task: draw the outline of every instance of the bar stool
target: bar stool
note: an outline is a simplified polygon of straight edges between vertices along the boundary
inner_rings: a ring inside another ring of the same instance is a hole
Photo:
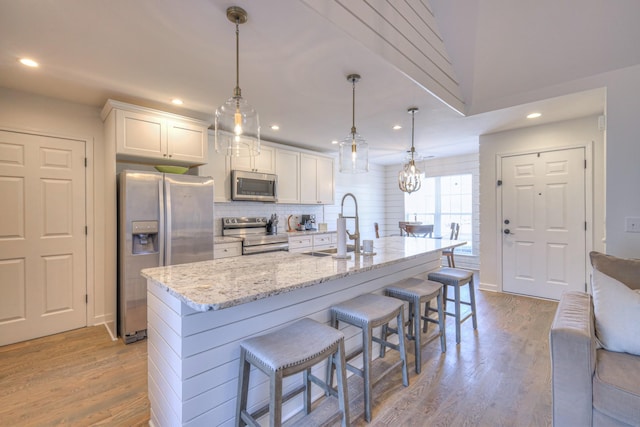
[[[444,316],[442,285],[441,283],[423,279],[417,277],[413,277],[393,284],[385,289],[385,295],[405,301],[409,302],[409,318],[406,324],[408,327],[406,333],[407,339],[414,341],[415,359],[415,370],[418,375],[421,371],[421,351],[422,347],[440,336],[441,351],[446,353],[445,314]],[[427,332],[428,323],[434,323],[439,325],[439,333],[430,337],[423,343],[420,335]],[[433,299],[437,299],[437,308],[431,308],[430,303]],[[430,317],[431,312],[438,312],[438,321]],[[388,327],[383,327],[383,337],[387,333],[386,329],[390,329],[394,332],[398,332]],[[421,307],[424,302],[424,315],[421,314]],[[384,346],[381,350],[381,356],[384,356]],[[421,333],[421,320],[424,321]]]
[[[445,308],[445,315],[451,316],[455,317],[456,327],[456,343],[460,343],[461,337],[460,324],[472,316],[473,328],[477,330],[477,322],[475,298],[473,272],[456,268],[445,267],[434,272],[428,273],[428,279],[443,284],[443,301]],[[468,283],[469,286],[469,302],[465,301],[461,301],[460,294],[460,288]],[[471,312],[461,318],[461,305],[466,305],[471,307]],[[455,313],[446,311],[446,305],[447,301],[455,302]],[[453,286],[455,294],[454,300],[447,297],[447,286]]]
[[[345,368],[364,379],[364,386],[365,418],[367,422],[371,422],[371,390],[375,383],[400,364],[402,365],[402,372],[403,384],[406,388],[409,384],[405,343],[404,337],[399,333],[399,345],[394,344],[384,339],[372,336],[372,332],[374,328],[386,325],[395,318],[398,325],[404,325],[404,306],[403,302],[393,298],[374,294],[365,294],[331,307],[331,325],[337,329],[340,321],[362,329],[362,348],[358,348],[346,356],[347,363]],[[372,345],[373,340],[382,346],[390,348],[400,352],[401,359],[374,380],[371,379]],[[348,363],[348,362],[362,353],[363,358],[363,369],[358,368]],[[327,383],[332,384],[333,368],[328,366]]]
[[[330,414],[327,424],[342,420],[342,426],[346,427],[349,423],[344,336],[340,331],[310,319],[304,318],[276,331],[247,339],[241,343],[240,366],[236,415],[236,426],[259,425],[255,420],[269,412],[269,426],[282,426],[282,404],[304,391],[304,401],[305,423],[318,426],[319,420],[306,420],[314,415],[311,411],[311,381],[324,388],[326,395],[331,386],[311,373],[311,367],[329,358],[329,366],[334,365],[339,373],[337,380],[338,410]],[[268,404],[251,413],[247,411],[249,380],[251,365],[268,375],[270,383],[270,396]],[[304,371],[303,384],[283,395],[282,384],[283,378],[300,372]],[[313,411],[323,416],[323,411]]]

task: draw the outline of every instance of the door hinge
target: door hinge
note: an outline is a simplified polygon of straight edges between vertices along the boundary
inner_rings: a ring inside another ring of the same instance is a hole
[[[587,169],[587,161],[585,158],[584,163],[584,169]]]
[[[497,186],[501,186],[502,184],[502,180],[498,180],[497,182]]]
[[[88,160],[85,156],[84,161],[84,166],[87,167],[88,165]]]
[[[88,304],[88,294],[85,294],[85,303]]]
[[[85,235],[88,235],[88,226],[85,226]]]
[[[584,224],[585,230],[586,232],[587,230],[587,224],[586,220]]]
[[[588,291],[587,287],[587,283],[585,282],[584,292],[586,293]]]

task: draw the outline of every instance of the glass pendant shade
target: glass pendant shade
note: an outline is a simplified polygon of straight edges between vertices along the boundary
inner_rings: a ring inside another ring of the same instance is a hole
[[[217,152],[224,152],[226,156],[235,157],[257,156],[260,152],[260,130],[258,113],[247,101],[242,98],[239,82],[239,25],[247,22],[247,13],[240,7],[232,6],[227,9],[227,19],[236,25],[236,85],[232,97],[216,110],[215,117],[215,148]]]
[[[363,173],[368,172],[368,144],[360,134],[356,133],[354,134],[350,134],[340,142],[339,161],[340,159],[340,172],[345,173]]]
[[[340,142],[339,157],[339,171],[342,173],[364,173],[368,172],[369,163],[368,156],[368,144],[362,136],[357,133],[355,125],[355,83],[360,79],[360,75],[356,74],[351,74],[347,76],[347,80],[352,83],[352,125],[351,132]]]
[[[414,125],[415,113],[419,110],[415,107],[412,107],[407,110],[412,116],[412,136],[411,147],[407,161],[398,175],[398,184],[400,190],[409,194],[413,192],[418,191],[421,187],[422,176],[423,172],[416,166],[416,158],[419,158],[415,151],[414,142]]]
[[[215,117],[215,141],[216,151],[220,152],[224,152],[226,156],[235,157],[258,156],[260,152],[260,133],[259,118],[255,109],[242,98],[231,97],[224,104],[217,109]]]

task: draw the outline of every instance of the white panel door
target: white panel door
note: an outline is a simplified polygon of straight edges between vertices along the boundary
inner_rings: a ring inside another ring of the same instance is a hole
[[[504,291],[558,300],[564,290],[585,290],[586,276],[585,262],[586,258],[585,155],[584,148],[577,148],[506,157],[502,158],[502,247],[503,287]]]
[[[0,195],[3,207],[0,211],[0,345],[21,341],[86,326],[86,265],[85,206],[85,142],[81,141],[10,132],[0,130]]]

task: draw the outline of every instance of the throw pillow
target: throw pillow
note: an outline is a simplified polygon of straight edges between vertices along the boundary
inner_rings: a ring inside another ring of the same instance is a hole
[[[638,325],[640,325],[640,294],[631,289],[624,284],[594,268],[592,278],[593,298],[595,314],[596,335],[604,348],[610,351],[623,352],[640,355],[640,333],[638,333]]]

